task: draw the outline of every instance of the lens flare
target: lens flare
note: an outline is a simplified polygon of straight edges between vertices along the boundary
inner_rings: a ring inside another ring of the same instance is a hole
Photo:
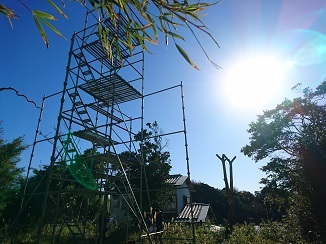
[[[297,30],[298,33],[302,35],[304,39],[306,39],[305,43],[294,55],[293,61],[296,65],[305,66],[317,65],[326,61],[326,35],[322,34],[321,33],[309,30]]]

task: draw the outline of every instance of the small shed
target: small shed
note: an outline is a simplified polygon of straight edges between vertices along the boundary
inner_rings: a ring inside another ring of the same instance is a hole
[[[215,215],[212,209],[209,204],[199,203],[194,203],[192,204],[193,210],[193,219],[195,223],[202,223],[209,222],[209,221],[214,223],[216,220]],[[191,222],[191,209],[190,204],[187,204],[183,209],[176,219],[176,222]]]

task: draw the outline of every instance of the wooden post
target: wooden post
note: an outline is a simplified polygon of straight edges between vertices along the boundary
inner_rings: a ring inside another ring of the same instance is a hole
[[[224,154],[222,154],[222,157],[217,154],[215,155],[220,159],[222,163],[224,179],[226,191],[227,196],[228,200],[229,207],[228,216],[227,231],[231,231],[233,227],[234,223],[235,207],[234,203],[234,199],[233,176],[233,171],[232,164],[236,158],[236,156],[231,160],[227,158],[228,157]],[[229,163],[230,183],[229,185],[225,163],[227,160]]]

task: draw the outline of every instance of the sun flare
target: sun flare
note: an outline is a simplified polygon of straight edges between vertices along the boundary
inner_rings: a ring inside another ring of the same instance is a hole
[[[249,109],[264,106],[277,94],[284,80],[284,66],[275,58],[268,56],[256,56],[245,58],[232,65],[225,75],[223,82],[223,91],[225,98],[229,104],[239,108]]]

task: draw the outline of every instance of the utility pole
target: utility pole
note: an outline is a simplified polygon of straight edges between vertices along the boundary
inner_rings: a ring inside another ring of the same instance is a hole
[[[221,155],[223,156],[219,156],[217,153],[216,156],[220,159],[222,163],[224,179],[226,191],[227,196],[228,200],[229,207],[227,225],[227,234],[229,234],[233,227],[234,223],[234,216],[235,212],[234,205],[234,197],[233,178],[233,173],[232,164],[236,158],[236,156],[231,160],[224,154]],[[225,163],[227,160],[229,163],[229,170],[230,178],[230,182],[229,184],[228,180]]]

